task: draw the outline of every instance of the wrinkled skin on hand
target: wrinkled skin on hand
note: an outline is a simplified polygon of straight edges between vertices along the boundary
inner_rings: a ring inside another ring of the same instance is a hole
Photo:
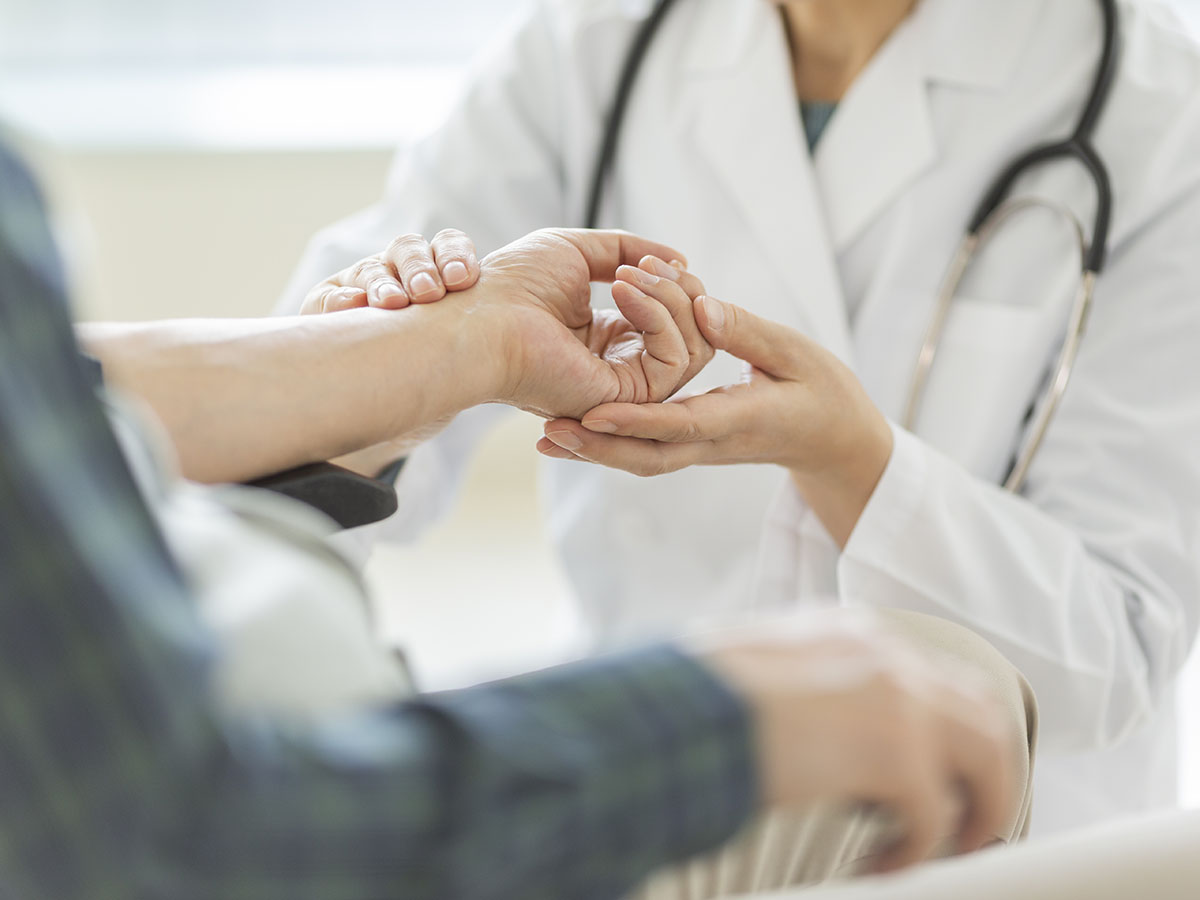
[[[671,254],[670,250],[631,236],[566,230],[538,231],[486,257],[478,287],[448,300],[471,300],[476,312],[488,318],[496,330],[495,345],[502,354],[503,381],[497,399],[549,418],[560,416],[577,418],[598,405],[610,402],[640,403],[664,400],[678,390],[691,369],[691,358],[669,310],[657,300],[614,291],[619,311],[591,309],[591,281],[612,281],[620,264],[634,265],[648,253]]]
[[[498,250],[470,269],[473,276],[435,300],[438,308],[452,307],[461,318],[462,347],[447,347],[447,366],[477,366],[489,374],[495,392],[482,399],[510,404],[546,417],[579,417],[597,405],[614,402],[640,403],[667,399],[708,362],[713,352],[696,330],[690,302],[704,288],[697,279],[661,261],[682,259],[673,249],[623,232],[564,230],[538,231]],[[365,305],[385,266],[396,279],[416,265],[430,267],[434,258],[474,260],[474,248],[464,234],[447,231],[430,245],[412,235],[396,240],[382,256],[351,267],[314,289],[313,295],[326,298],[311,311],[330,311]],[[450,419],[443,419],[337,461],[359,471],[372,473],[436,434]],[[638,276],[633,267],[654,260],[667,279],[641,273],[655,283],[648,294],[626,282],[613,287],[619,311],[591,309],[591,283],[616,281],[619,271]],[[406,302],[392,305],[398,315],[421,313]],[[455,249],[456,257],[436,242],[440,239]]]

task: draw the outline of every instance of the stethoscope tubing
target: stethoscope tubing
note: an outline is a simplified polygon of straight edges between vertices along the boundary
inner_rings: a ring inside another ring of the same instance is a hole
[[[1026,204],[1008,199],[1017,181],[1031,170],[1054,160],[1073,159],[1084,168],[1095,185],[1097,205],[1089,244],[1073,215],[1081,242],[1081,280],[1071,312],[1066,337],[1054,367],[1046,393],[1031,406],[1025,440],[1003,483],[1008,491],[1019,492],[1069,383],[1083,338],[1097,280],[1106,263],[1113,202],[1110,175],[1092,140],[1097,125],[1107,105],[1118,68],[1121,46],[1117,0],[1098,0],[1103,18],[1103,48],[1091,88],[1077,124],[1068,138],[1035,146],[1009,163],[992,182],[968,221],[966,232],[942,282],[933,317],[919,354],[905,412],[904,427],[914,430],[924,393],[950,311],[955,289],[964,277],[977,251],[1000,223]],[[642,65],[676,0],[659,0],[637,31],[624,63],[595,164],[585,219],[587,228],[597,227],[604,194],[615,165],[624,122]]]

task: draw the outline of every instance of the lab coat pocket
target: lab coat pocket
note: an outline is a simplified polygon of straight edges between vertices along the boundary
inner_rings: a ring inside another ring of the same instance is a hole
[[[914,428],[917,434],[976,474],[996,482],[1003,478],[1022,439],[1024,421],[1045,379],[1058,346],[1052,310],[959,297],[951,310]]]

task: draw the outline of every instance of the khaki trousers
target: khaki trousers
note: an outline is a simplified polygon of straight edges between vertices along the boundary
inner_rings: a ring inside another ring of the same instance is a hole
[[[871,870],[874,858],[899,837],[893,822],[879,811],[839,810],[814,810],[804,814],[771,813],[752,825],[749,830],[720,851],[657,874],[630,900],[703,900],[776,891],[853,877]],[[882,612],[885,625],[935,660],[944,660],[948,666],[968,667],[979,673],[1010,715],[1014,727],[1018,768],[1012,818],[995,838],[1008,845],[1028,833],[1031,810],[1032,773],[1037,734],[1037,708],[1033,693],[1023,676],[986,641],[961,626],[929,616],[899,611]],[[805,892],[804,896],[816,898],[824,895]]]
[[[1174,811],[1026,844],[989,850],[971,856],[931,863],[896,876],[859,879],[851,882],[772,894],[756,894],[752,900],[1196,900],[1200,895],[1200,811]]]

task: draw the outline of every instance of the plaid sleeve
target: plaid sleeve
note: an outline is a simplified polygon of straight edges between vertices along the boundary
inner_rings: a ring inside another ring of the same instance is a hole
[[[306,900],[501,898],[586,900],[616,896],[657,865],[708,848],[731,834],[748,815],[756,799],[747,713],[737,699],[699,664],[664,646],[301,728],[270,721],[229,720],[216,711],[207,683],[215,648],[128,471],[78,357],[33,185],[14,159],[0,151],[0,897]]]

